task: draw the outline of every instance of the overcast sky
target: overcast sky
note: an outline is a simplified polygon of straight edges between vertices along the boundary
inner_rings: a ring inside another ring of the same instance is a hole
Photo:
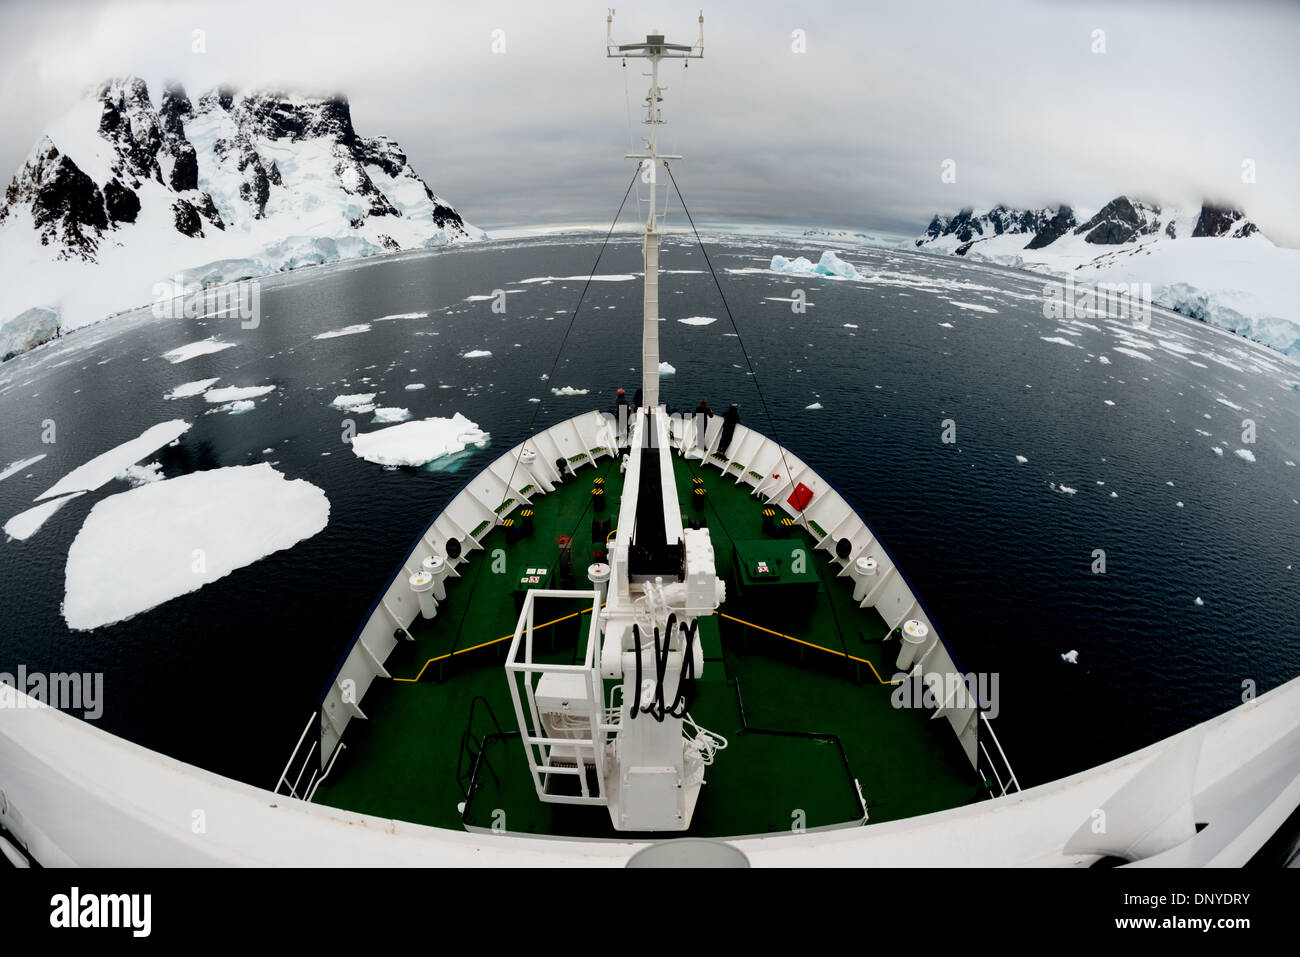
[[[1300,86],[1300,4],[1040,2],[728,2],[705,6],[705,60],[665,67],[664,147],[686,155],[674,170],[697,219],[828,225],[916,234],[936,211],[995,204],[1096,206],[1121,192],[1186,203],[1208,197],[1240,204],[1276,242],[1300,246],[1300,131],[1294,97]],[[640,63],[604,59],[605,5],[584,2],[470,3],[327,0],[245,3],[41,2],[6,0],[0,10],[0,169],[15,170],[50,120],[66,111],[85,88],[110,75],[143,76],[156,102],[163,80],[180,80],[193,97],[216,84],[347,94],[359,133],[395,137],[431,187],[481,227],[609,220],[630,177],[626,76],[633,106],[645,95]],[[657,29],[674,41],[695,42],[699,4],[663,3],[617,6],[614,39],[629,42]],[[955,160],[956,183],[941,182],[942,163]],[[806,53],[792,51],[795,30],[805,31]],[[1257,182],[1241,182],[1245,160],[1253,161]],[[206,52],[193,52],[195,29],[205,31]],[[494,30],[504,31],[505,51],[492,52]]]

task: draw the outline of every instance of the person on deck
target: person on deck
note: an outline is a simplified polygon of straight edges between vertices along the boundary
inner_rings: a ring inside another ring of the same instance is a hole
[[[722,454],[727,455],[734,436],[735,430],[740,418],[737,405],[732,402],[723,417],[723,426],[719,441],[718,448]]]
[[[707,441],[707,432],[708,420],[714,415],[709,406],[707,398],[702,398],[693,413],[693,419],[695,427],[695,444],[702,458]]]

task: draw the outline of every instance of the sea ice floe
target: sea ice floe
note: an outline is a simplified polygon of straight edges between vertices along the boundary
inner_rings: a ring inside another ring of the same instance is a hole
[[[636,279],[637,274],[612,274],[585,276],[556,277],[552,276],[542,277],[535,277],[519,280],[513,285],[540,283],[580,281],[585,282],[589,280],[596,282],[603,281],[607,282],[630,281]]]
[[[844,323],[843,326],[844,328],[855,329],[859,328],[859,324],[848,323]]]
[[[402,466],[423,466],[443,456],[460,452],[471,446],[483,447],[490,436],[462,414],[457,412],[450,418],[438,417],[406,422],[376,431],[356,434],[351,443],[353,453],[369,462],[391,467]]]
[[[373,321],[377,322],[384,321],[406,319],[411,319],[428,318],[429,314],[426,310],[426,312],[412,312],[386,315],[379,317]]]
[[[266,463],[200,471],[149,484],[103,499],[94,506],[69,550],[66,566],[63,617],[72,630],[87,630],[123,620],[185,594],[319,533],[327,525],[330,507],[324,491],[303,480],[290,480]]]
[[[680,318],[678,321],[685,324],[696,326],[707,326],[717,321],[716,317],[698,316]]]
[[[180,363],[199,356],[218,352],[233,347],[236,343],[218,341],[214,338],[209,338],[182,346],[164,353],[161,357],[172,363]]]
[[[1136,349],[1132,349],[1120,346],[1113,347],[1114,351],[1128,356],[1146,361],[1152,361],[1152,357]]]
[[[821,410],[823,407],[820,402],[815,402],[805,407],[806,410]]]
[[[952,323],[946,322],[937,324],[941,327],[951,329],[955,328]]]
[[[361,323],[347,326],[340,329],[329,331],[315,335],[312,339],[319,340],[323,340],[352,335],[363,333],[370,331],[371,327],[371,323]]]
[[[996,314],[999,310],[980,304],[974,304],[961,302],[949,299],[945,299],[946,302],[963,309],[978,312]]]
[[[1106,399],[1102,401],[1107,405],[1110,406],[1114,406],[1117,404],[1112,400]]]
[[[250,399],[243,399],[226,403],[211,410],[206,414],[226,413],[229,414],[243,414],[254,410],[256,404]]]
[[[1105,355],[1098,356],[1098,362],[1101,364],[1111,364],[1111,360]]]
[[[177,419],[155,425],[137,437],[97,456],[67,474],[54,485],[37,497],[37,501],[75,491],[91,491],[104,485],[124,469],[171,443],[191,427],[190,423]]]
[[[662,375],[675,375],[676,368],[666,361],[661,361],[659,367],[659,373]]]
[[[467,359],[478,358],[491,357],[493,353],[489,350],[472,350],[463,354],[462,357]]]
[[[1049,487],[1063,494],[1072,496],[1076,494],[1078,490],[1075,488],[1063,485],[1064,484],[1058,486],[1055,482],[1049,482]]]
[[[119,480],[127,482],[134,487],[151,482],[163,480],[162,469],[162,464],[158,462],[153,462],[146,465],[134,464],[126,467],[114,477]]]
[[[394,423],[408,421],[411,417],[411,413],[408,409],[397,407],[385,407],[375,409],[373,422],[377,424]]]
[[[50,517],[69,501],[83,494],[79,491],[40,504],[14,516],[4,525],[3,530],[10,540],[24,541],[36,533]]]
[[[1029,461],[1025,456],[1017,454],[1015,457],[1016,461],[1021,464],[1025,464]]]
[[[559,396],[574,396],[585,395],[589,393],[589,389],[579,389],[569,386],[551,389],[552,394]]]
[[[330,403],[331,407],[344,411],[362,413],[373,411],[375,407],[374,403],[377,393],[369,393],[367,394],[345,394],[336,396]]]
[[[1078,348],[1082,348],[1076,343],[1064,337],[1040,337],[1043,341],[1051,343],[1064,345]]]
[[[1061,655],[1062,660],[1067,663],[1076,664],[1078,663],[1078,650],[1071,650]]]
[[[426,389],[425,383],[411,383],[404,387],[405,391],[414,391]]]
[[[5,479],[37,463],[46,457],[46,453],[42,453],[28,458],[18,460],[12,463],[0,472],[0,480]]]
[[[1197,606],[1203,606],[1204,603],[1201,597],[1197,596],[1194,600],[1194,604]]]
[[[1250,449],[1234,449],[1234,454],[1241,459],[1247,462],[1254,463],[1256,460],[1255,454]]]
[[[218,389],[211,389],[204,393],[205,401],[212,404],[246,401],[263,396],[275,390],[276,385],[267,385],[263,386],[237,387],[225,387]]]
[[[197,396],[209,389],[218,381],[220,377],[214,377],[185,383],[176,387],[164,395],[164,399],[173,400]]]

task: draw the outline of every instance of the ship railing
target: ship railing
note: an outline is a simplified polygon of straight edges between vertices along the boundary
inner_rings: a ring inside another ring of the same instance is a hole
[[[985,736],[980,736],[979,747],[983,756],[982,767],[992,774],[1000,796],[1020,791],[1021,787],[998,739],[991,720],[982,710],[979,714],[983,728],[987,733],[987,738],[994,746],[994,750],[1000,760],[995,760],[985,743]]]
[[[303,754],[303,748],[313,727],[318,726],[319,714],[314,711],[309,718],[276,784],[273,792],[299,799],[308,800],[307,794],[314,792],[319,766],[312,767],[312,773],[304,784],[303,777],[315,754],[320,743],[319,733],[312,737],[310,746]]]
[[[605,745],[608,733],[604,714],[603,685],[596,660],[599,637],[598,611],[602,598],[597,590],[535,589],[527,591],[505,664],[515,713],[538,798],[543,802],[604,805],[608,803],[605,787]],[[537,599],[583,599],[591,602],[592,611],[586,649],[582,664],[541,663],[534,660],[534,608]],[[549,676],[569,700],[585,701],[585,714],[576,708],[563,715],[569,722],[561,724],[554,715],[545,720],[538,699],[539,684]],[[548,787],[552,775],[576,777],[579,794],[555,794]],[[588,781],[588,767],[595,768],[594,788]],[[571,691],[581,688],[582,699]]]

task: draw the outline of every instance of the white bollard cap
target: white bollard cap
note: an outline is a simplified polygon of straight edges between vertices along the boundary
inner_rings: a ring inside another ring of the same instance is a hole
[[[410,576],[408,580],[411,589],[414,593],[419,594],[431,590],[433,586],[434,577],[427,572],[422,571]]]
[[[606,582],[610,579],[611,573],[611,569],[609,565],[600,561],[589,566],[588,571],[588,577],[591,582],[595,584]]]
[[[922,622],[915,619],[906,621],[902,628],[902,636],[903,640],[911,644],[922,644],[928,635],[929,631],[928,627]]]
[[[435,577],[444,574],[447,570],[447,566],[445,561],[441,556],[433,555],[423,559],[421,566],[423,571]]]
[[[877,571],[877,563],[873,556],[859,557],[855,564],[858,573],[864,575],[874,575]]]

